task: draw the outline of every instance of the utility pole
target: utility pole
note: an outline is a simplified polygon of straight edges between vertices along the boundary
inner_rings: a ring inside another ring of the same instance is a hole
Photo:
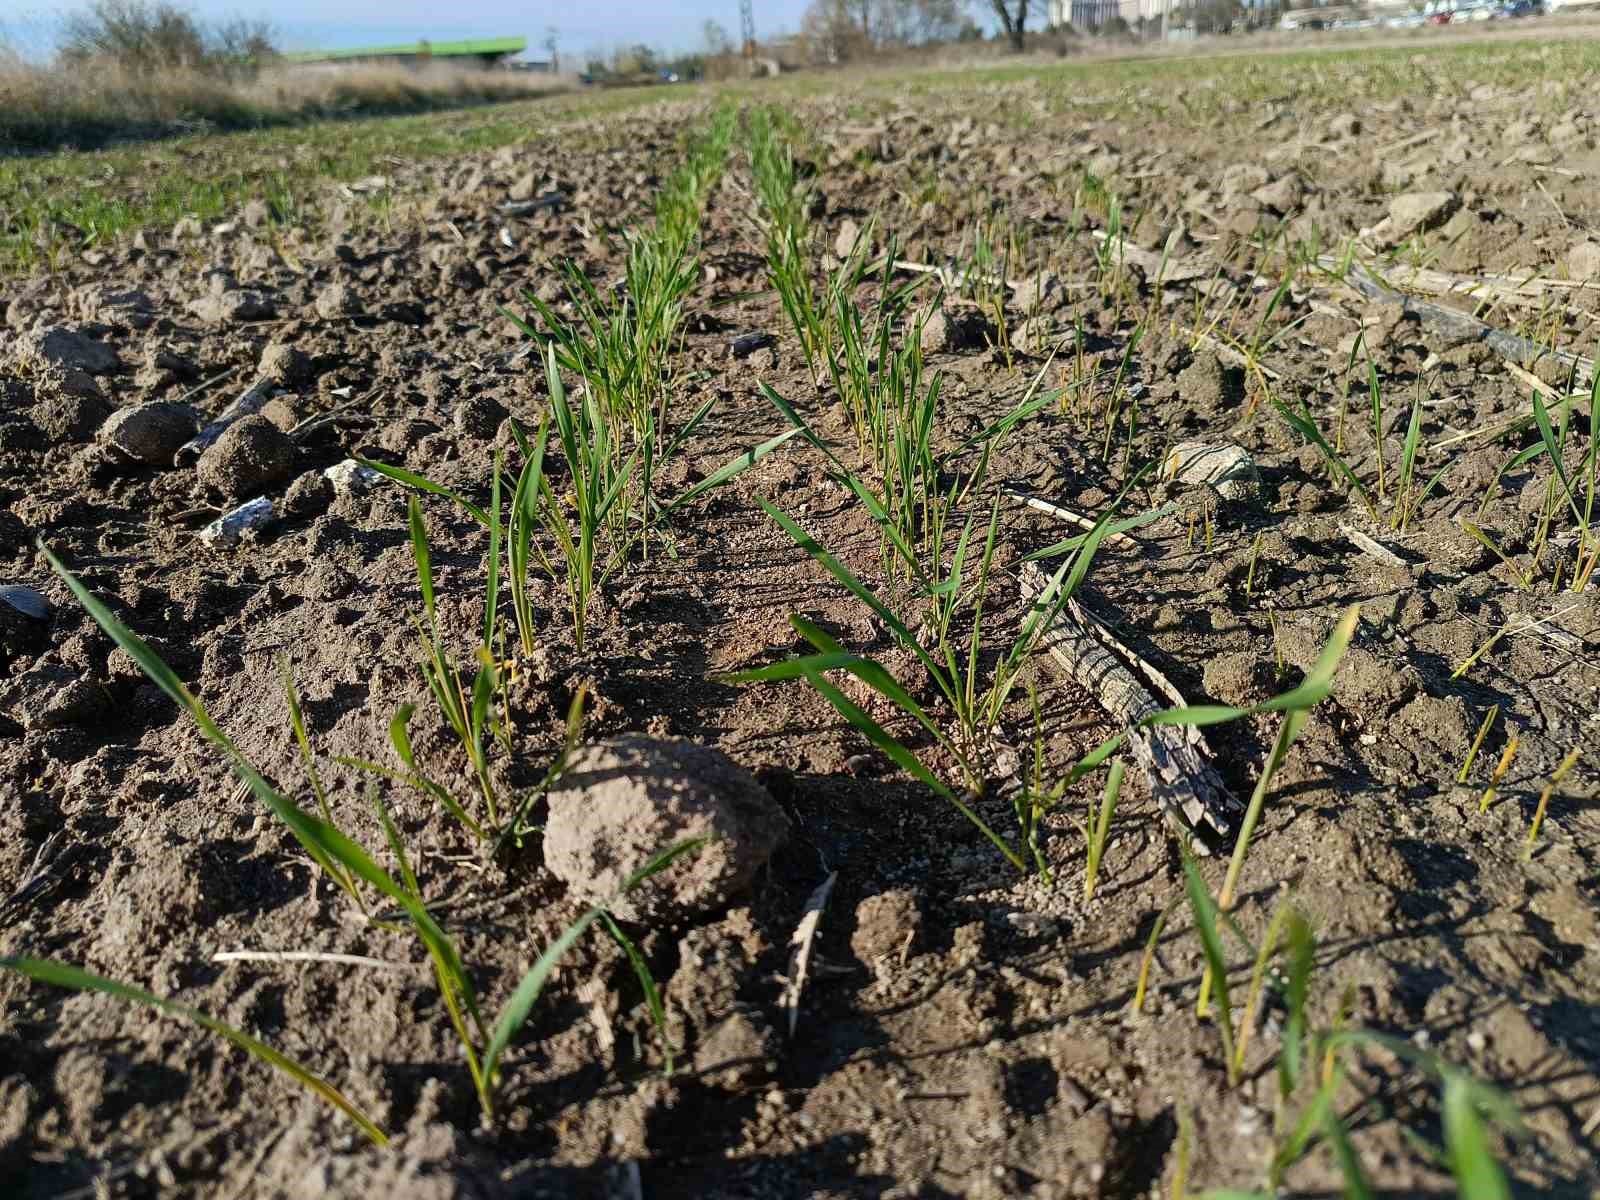
[[[742,37],[742,51],[745,58],[754,59],[756,49],[754,20],[753,13],[753,0],[740,0],[741,27]]]

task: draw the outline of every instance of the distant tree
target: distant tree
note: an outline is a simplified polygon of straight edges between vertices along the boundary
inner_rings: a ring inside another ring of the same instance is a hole
[[[728,53],[731,47],[731,38],[726,28],[714,19],[707,19],[702,26],[702,35],[705,45],[706,53],[710,56],[716,56]]]
[[[81,65],[95,60],[113,62],[127,70],[146,75],[178,68],[230,73],[253,68],[276,55],[273,32],[264,22],[236,19],[212,26],[202,26],[190,13],[167,0],[92,0],[89,7],[65,18],[59,54],[65,61]]]
[[[993,9],[1011,43],[1013,50],[1017,52],[1023,51],[1025,47],[1024,33],[1029,6],[1029,0],[990,0]]]
[[[801,35],[814,59],[829,62],[839,62],[862,56],[871,49],[871,42],[862,30],[857,13],[853,11],[850,0],[813,0],[801,19]]]
[[[658,68],[656,52],[650,47],[641,43],[617,52],[614,59],[614,69],[619,75],[642,74],[654,74]]]
[[[878,0],[873,28],[877,42],[910,45],[952,40],[959,36],[965,18],[966,0]]]
[[[62,57],[79,61],[96,59],[111,60],[128,69],[148,74],[163,69],[202,66],[206,56],[201,30],[190,14],[168,3],[145,0],[95,0],[86,11],[69,15],[63,24]]]
[[[911,45],[956,39],[970,22],[966,15],[968,0],[813,0],[802,20],[802,32],[816,57],[835,62],[861,56],[880,46]]]

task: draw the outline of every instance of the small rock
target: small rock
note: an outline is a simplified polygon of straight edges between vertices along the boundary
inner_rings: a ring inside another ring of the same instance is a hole
[[[203,228],[198,218],[193,216],[189,216],[180,219],[174,225],[172,231],[172,237],[175,241],[189,239],[198,238],[203,235]]]
[[[746,1006],[740,1006],[701,1037],[695,1053],[695,1068],[708,1083],[727,1088],[749,1088],[767,1082],[776,1070],[781,1043],[774,1030],[761,1018],[759,1013]]]
[[[366,495],[386,478],[379,472],[353,459],[347,459],[326,469],[321,475],[338,494]]]
[[[1600,242],[1589,240],[1577,242],[1570,250],[1566,259],[1571,279],[1584,282],[1592,282],[1600,278]]]
[[[772,346],[775,340],[771,334],[759,331],[742,334],[736,337],[729,343],[727,352],[729,356],[738,359],[747,357],[759,350]]]
[[[1281,216],[1290,215],[1299,209],[1304,197],[1304,187],[1297,174],[1291,172],[1276,180],[1251,192],[1251,198],[1264,207]]]
[[[1182,402],[1202,414],[1213,415],[1233,408],[1242,403],[1244,398],[1244,380],[1242,371],[1224,364],[1213,353],[1201,353],[1177,375],[1176,382]]]
[[[42,365],[82,371],[90,375],[107,375],[116,373],[123,368],[116,349],[77,331],[61,326],[51,326],[38,331],[24,340],[21,347],[22,356]]]
[[[230,325],[248,321],[269,319],[275,315],[275,307],[270,299],[260,292],[242,289],[233,289],[212,293],[190,302],[186,307],[189,312],[205,322],[215,325]]]
[[[501,424],[509,414],[499,402],[486,394],[463,398],[456,407],[453,419],[457,431],[468,438],[493,439]]]
[[[532,199],[538,190],[539,178],[537,174],[530,172],[521,176],[512,184],[507,193],[508,199],[512,201],[526,201]]]
[[[976,312],[941,308],[929,314],[921,329],[921,347],[924,354],[980,350],[988,344],[990,327],[982,315]]]
[[[1012,291],[1011,304],[1017,310],[1026,313],[1030,313],[1050,307],[1050,301],[1060,290],[1059,282],[1053,274],[1040,273],[1016,284]]]
[[[47,598],[37,590],[23,585],[8,584],[0,586],[0,603],[5,605],[26,617],[36,621],[49,621],[51,613],[51,607]]]
[[[853,219],[846,218],[840,226],[834,244],[834,252],[836,257],[842,261],[848,260],[855,249],[862,230]]]
[[[209,545],[231,545],[237,543],[246,531],[262,528],[271,522],[275,517],[273,501],[266,497],[257,497],[231,510],[202,529],[199,535],[201,541]]]
[[[155,304],[147,294],[136,290],[116,291],[104,286],[96,285],[85,290],[77,297],[78,308],[86,320],[125,329],[142,330],[153,324],[157,315]]]
[[[28,671],[0,690],[0,707],[11,707],[24,727],[30,730],[41,730],[93,723],[107,708],[107,697],[104,690],[81,678],[69,668],[58,664],[42,663]]]
[[[1261,478],[1255,463],[1247,451],[1233,443],[1183,442],[1172,448],[1163,470],[1166,476],[1191,485],[1208,484],[1224,499],[1232,501],[1250,501],[1260,495]]]
[[[1327,126],[1329,137],[1336,139],[1359,136],[1363,126],[1360,119],[1356,114],[1349,112],[1338,114],[1330,119]]]
[[[545,864],[584,903],[608,902],[616,915],[628,921],[712,913],[748,887],[787,831],[789,820],[754,777],[717,750],[689,742],[630,736],[579,748],[550,798],[544,845]],[[621,898],[616,895],[626,878],[655,855],[687,839],[708,836],[713,839]]]
[[[325,320],[332,320],[353,315],[359,311],[360,306],[355,295],[348,286],[340,282],[334,282],[326,286],[318,295],[315,302],[315,310],[319,316]]]
[[[892,889],[865,898],[856,908],[856,927],[851,939],[851,947],[858,959],[868,964],[884,956],[914,945],[921,931],[922,917],[920,901],[915,891],[905,887]]]
[[[197,433],[193,410],[185,406],[164,402],[151,402],[118,410],[100,428],[98,439],[133,461],[158,467],[171,468],[176,452]]]
[[[258,375],[284,387],[290,387],[308,381],[312,374],[311,359],[306,353],[291,345],[274,342],[267,345],[262,352],[258,368]]]
[[[1418,192],[1404,194],[1391,199],[1388,218],[1381,225],[1383,235],[1397,242],[1417,232],[1423,232],[1446,220],[1458,206],[1457,198],[1449,192]]]
[[[297,452],[294,442],[266,418],[257,414],[242,418],[231,425],[200,456],[196,466],[197,477],[203,486],[228,498],[244,498],[289,475],[294,468]]]

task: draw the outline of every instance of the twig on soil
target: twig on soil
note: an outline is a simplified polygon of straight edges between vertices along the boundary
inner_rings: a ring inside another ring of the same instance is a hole
[[[410,963],[382,960],[360,955],[303,951],[262,951],[240,950],[216,952],[212,957],[213,962],[325,963],[342,965],[359,966],[391,970],[413,970],[426,967],[426,963]]]
[[[288,432],[288,436],[297,442],[301,442],[328,425],[351,419],[350,410],[366,403],[376,394],[378,389],[374,388],[360,396],[346,402],[325,413],[317,414],[300,421]]]
[[[1003,494],[1008,498],[1069,524],[1087,531],[1095,528],[1096,522],[1091,518],[1033,495],[1010,489],[1003,489]],[[1127,533],[1114,531],[1106,534],[1103,541],[1112,544],[1130,546],[1138,543]]]
[[[1481,342],[1503,356],[1521,362],[1531,362],[1550,357],[1574,369],[1586,379],[1592,378],[1595,368],[1593,361],[1570,352],[1555,350],[1490,325],[1468,314],[1413,297],[1396,289],[1386,280],[1359,263],[1351,263],[1342,281],[1362,295],[1385,303],[1399,303],[1407,314],[1415,317],[1423,327],[1448,337]],[[1339,265],[1335,259],[1323,258],[1317,264],[1325,270],[1336,271]]]
[[[1162,287],[1208,278],[1212,273],[1198,255],[1180,259],[1168,258],[1164,254],[1144,249],[1129,242],[1123,237],[1116,241],[1116,264],[1119,268],[1126,265],[1137,266],[1153,285],[1159,276]],[[1105,230],[1091,230],[1090,234],[1094,241],[1103,244],[1112,238]]]
[[[788,969],[779,1005],[788,1013],[789,1034],[793,1036],[797,1028],[799,1004],[808,974],[814,939],[823,912],[837,878],[837,871],[830,873],[808,898],[801,918],[790,941],[791,951]]]
[[[1510,374],[1549,400],[1560,402],[1567,399],[1560,391],[1511,360],[1505,359],[1503,363]]]
[[[192,439],[178,450],[174,460],[181,466],[192,466],[205,450],[215,443],[230,426],[243,418],[258,413],[276,393],[276,387],[270,379],[259,379],[240,395],[214,420],[207,425]]]
[[[1572,228],[1572,223],[1558,203],[1545,186],[1542,180],[1535,179],[1535,184],[1550,204],[1563,224],[1568,229]]]
[[[210,378],[203,381],[179,397],[177,404],[186,404],[214,386],[226,380],[236,374],[239,368],[235,366],[229,368]]]
[[[1360,530],[1348,524],[1340,524],[1339,529],[1356,547],[1386,566],[1403,570],[1408,569],[1407,563],[1396,554],[1385,546]]]
[[[1114,720],[1129,730],[1128,745],[1164,815],[1184,833],[1194,835],[1194,852],[1205,855],[1232,833],[1242,807],[1209,761],[1210,751],[1198,727],[1161,725],[1139,728],[1139,722],[1165,708],[1137,678],[1128,664],[1132,663],[1175,707],[1187,706],[1183,695],[1161,672],[1120,644],[1106,627],[1075,601],[1069,601],[1041,645],[1074,682],[1087,689]],[[1037,564],[1024,564],[1020,576],[1024,598],[1034,602],[1048,584]]]
[[[64,831],[58,829],[45,838],[38,848],[23,878],[14,891],[0,903],[0,925],[10,926],[27,904],[48,894],[66,881],[62,870],[72,859],[76,849],[63,849]]]

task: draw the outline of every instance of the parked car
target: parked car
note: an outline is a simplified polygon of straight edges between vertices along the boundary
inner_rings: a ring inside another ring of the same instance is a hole
[[[1452,13],[1447,10],[1435,12],[1427,15],[1426,20],[1427,24],[1440,26],[1449,24],[1452,19]]]
[[[1542,15],[1544,11],[1544,4],[1539,0],[1512,0],[1502,6],[1499,13],[1501,17],[1508,19],[1515,19]]]

